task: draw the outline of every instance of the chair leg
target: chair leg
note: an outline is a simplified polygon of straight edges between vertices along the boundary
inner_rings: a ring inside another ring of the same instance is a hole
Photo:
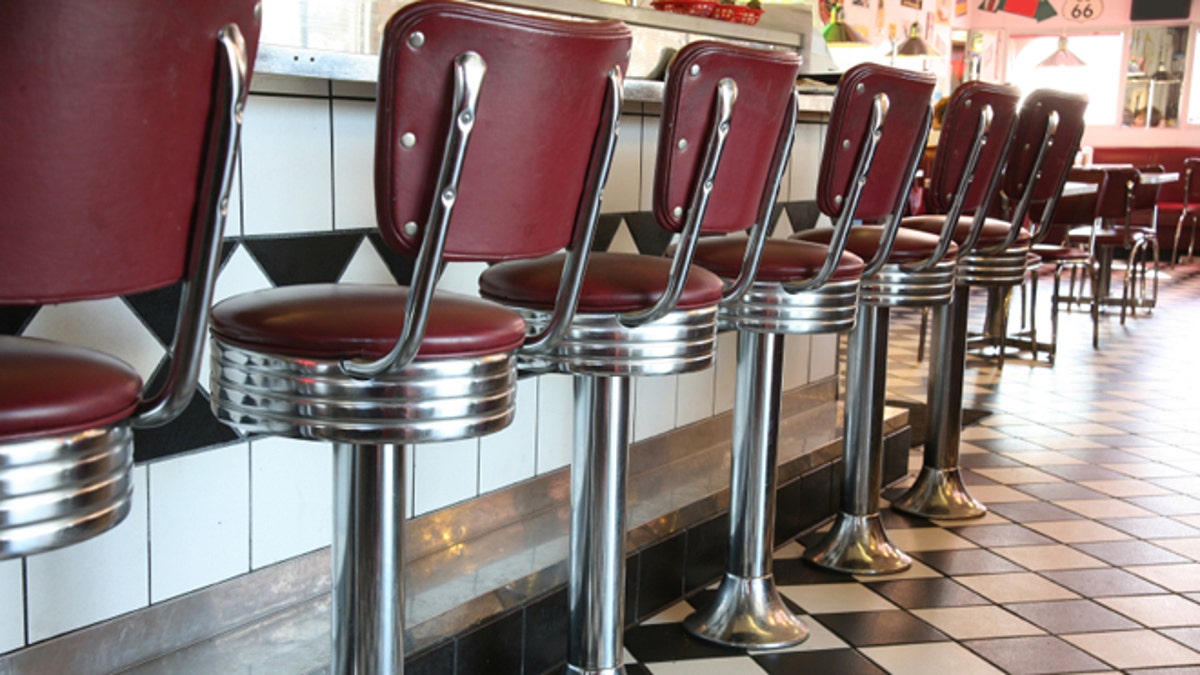
[[[859,302],[855,327],[851,330],[846,379],[846,403],[844,409],[844,444],[841,504],[832,528],[820,542],[805,551],[805,558],[818,565],[840,571],[858,574],[883,574],[903,571],[911,565],[911,558],[891,543],[882,524],[879,512],[882,471],[883,411],[885,400],[887,348],[889,308]]]
[[[1057,343],[1059,318],[1058,314],[1059,310],[1061,279],[1065,265],[1062,262],[1055,265],[1053,276],[1053,283],[1052,296],[1050,301],[1051,305],[1051,340],[1048,352],[1048,359],[1050,364],[1054,364],[1057,354]],[[1074,266],[1072,266],[1072,274],[1074,274]]]
[[[619,675],[624,673],[623,658],[625,541],[625,495],[629,429],[629,402],[630,380],[628,376],[576,376],[574,380],[575,396],[575,440],[571,476],[571,519],[568,570],[568,639],[567,672],[576,675]]]
[[[808,637],[808,630],[785,605],[776,588],[772,574],[777,472],[777,434],[782,386],[783,336],[778,334],[739,332],[731,476],[729,550],[726,569],[715,598],[708,607],[689,616],[684,623],[686,629],[701,638],[724,645],[745,648],[776,648],[797,644]]]
[[[963,387],[965,368],[967,328],[969,309],[969,286],[956,285],[952,303],[933,309],[933,333],[931,363],[928,385],[926,426],[928,435],[924,448],[923,465],[913,486],[891,504],[893,509],[928,518],[949,519],[964,519],[981,517],[988,509],[970,494],[962,480],[958,463],[962,421]]]
[[[334,447],[334,534],[332,550],[333,589],[332,594],[333,635],[331,671],[337,675],[356,673],[404,674],[404,612],[403,563],[405,484],[405,446],[391,444],[359,445],[337,443]]]
[[[1038,345],[1036,324],[1037,302],[1037,295],[1040,278],[1039,271],[1035,269],[1030,272],[1029,283],[1030,283],[1029,298],[1029,317],[1028,324],[1029,338],[1031,346],[1032,357],[1035,362],[1038,357]]]
[[[1192,213],[1190,218],[1191,222],[1191,225],[1189,237],[1188,254],[1188,262],[1190,265],[1193,261],[1193,251],[1196,237],[1197,219],[1196,215]]]
[[[1170,264],[1170,268],[1174,269],[1178,261],[1182,258],[1179,247],[1181,231],[1182,231],[1187,214],[1187,210],[1182,210],[1179,218],[1177,222],[1173,238],[1172,253]]]
[[[919,364],[924,361],[926,345],[928,325],[929,321],[929,308],[923,307],[921,310],[921,315],[919,329],[918,343],[916,360]]]

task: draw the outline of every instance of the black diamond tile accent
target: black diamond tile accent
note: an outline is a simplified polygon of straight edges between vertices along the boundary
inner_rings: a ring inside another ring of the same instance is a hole
[[[637,616],[643,620],[678,601],[682,596],[682,584],[686,553],[686,535],[681,532],[640,552],[637,586],[638,591]]]
[[[16,335],[20,333],[39,310],[41,306],[0,306],[0,334],[5,335]]]
[[[567,590],[564,588],[528,606],[525,611],[524,655],[524,672],[532,675],[546,672],[556,668],[565,662],[568,642],[568,601]]]
[[[946,635],[906,611],[895,610],[871,612],[854,612],[814,615],[813,618],[819,621],[852,646],[860,647],[925,642],[945,641],[949,639]]]
[[[816,201],[796,201],[783,204],[784,209],[786,209],[793,233],[796,233],[811,229],[815,226],[821,214]]]
[[[624,214],[615,213],[613,214],[601,214],[599,218],[594,236],[592,250],[595,251],[608,251],[621,225],[624,218]]]
[[[515,646],[522,644],[523,628],[523,612],[515,611],[490,622],[463,635],[457,642],[457,673],[476,675],[495,673],[521,673],[522,657],[521,650]]]
[[[382,239],[381,235],[377,232],[368,232],[367,237],[398,284],[407,285],[411,283],[414,263],[413,258],[401,254],[390,248]]]
[[[210,409],[207,397],[201,392],[197,391],[191,401],[178,418],[165,426],[153,429],[141,429],[135,431],[135,461],[139,462],[166,457],[209,446],[225,444],[238,440],[239,436],[233,429],[217,420]]]
[[[689,634],[679,622],[638,626],[625,632],[625,645],[629,652],[641,663],[652,664],[656,662],[699,659],[745,655],[747,651],[722,646],[699,639]]]
[[[276,286],[284,286],[307,283],[332,283],[338,280],[362,240],[363,232],[335,232],[293,236],[250,238],[243,240],[243,244],[259,263],[267,275]]]
[[[666,253],[674,234],[661,227],[652,213],[648,212],[625,214],[625,221],[640,254],[660,256]]]
[[[455,641],[448,641],[444,644],[416,655],[406,661],[404,671],[407,675],[441,675],[454,672],[455,664]]]
[[[849,649],[834,649],[830,650],[806,651],[761,654],[753,656],[754,661],[770,675],[796,675],[802,673],[827,673],[841,675],[883,675],[887,672],[856,651]]]
[[[165,288],[125,297],[125,302],[131,309],[155,335],[163,346],[171,346],[181,300],[180,295],[182,284],[174,284]]]
[[[1024,568],[992,552],[981,549],[962,549],[957,550],[923,551],[911,551],[910,554],[927,565],[947,575],[988,574],[1024,572]]]
[[[838,583],[853,581],[853,575],[820,567],[806,561],[802,558],[787,558],[774,560],[774,575],[777,585],[784,586],[811,584]]]

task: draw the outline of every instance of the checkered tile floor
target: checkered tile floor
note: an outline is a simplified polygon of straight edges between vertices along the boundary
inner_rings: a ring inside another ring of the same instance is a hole
[[[1115,313],[1101,317],[1101,350],[1091,350],[1088,313],[1079,310],[1062,316],[1058,362],[1053,366],[1010,357],[1001,371],[987,360],[969,357],[965,405],[993,413],[964,431],[961,460],[971,492],[991,507],[985,518],[967,522],[927,522],[884,510],[890,536],[917,561],[908,572],[881,578],[856,577],[817,569],[798,559],[809,536],[778,550],[774,573],[784,596],[811,629],[810,639],[795,648],[766,652],[727,649],[690,638],[679,623],[693,608],[683,601],[626,634],[630,675],[742,675],[813,673],[955,673],[1200,673],[1200,386],[1200,266],[1171,269],[1155,312],[1120,325]],[[915,360],[918,313],[893,311],[888,397],[924,401],[926,367]],[[690,601],[702,607],[712,595],[708,590]],[[913,451],[910,467],[920,465],[919,448]],[[1038,321],[1048,339],[1048,315]]]

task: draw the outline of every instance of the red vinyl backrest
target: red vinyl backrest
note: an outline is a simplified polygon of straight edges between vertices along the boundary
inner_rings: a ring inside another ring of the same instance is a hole
[[[1046,89],[1031,92],[1022,105],[1018,120],[1018,126],[1005,168],[1004,190],[1008,198],[1014,202],[1019,199],[1031,179],[1031,173],[1052,112],[1057,112],[1059,117],[1057,130],[1039,175],[1035,177],[1033,203],[1045,202],[1060,190],[1073,163],[1084,129],[1083,117],[1088,103],[1086,96]]]
[[[486,63],[474,128],[468,144],[444,254],[445,260],[503,260],[544,255],[562,249],[571,241],[607,95],[609,73],[615,69],[625,73],[632,41],[628,28],[620,22],[565,21],[495,10],[480,6],[434,0],[407,5],[392,17],[385,30],[381,55],[376,127],[375,186],[377,219],[383,238],[398,251],[415,255],[425,231],[450,123],[454,88],[453,59],[464,52],[475,51]],[[402,147],[400,139],[410,132],[417,139],[411,148]],[[411,221],[420,227],[416,235],[406,234],[404,226]],[[408,38],[418,32],[423,36],[418,47]]]
[[[1131,166],[1126,168],[1106,168],[1107,179],[1103,189],[1100,194],[1097,210],[1097,216],[1102,218],[1124,220],[1127,208],[1132,208],[1132,197],[1128,185],[1132,180],[1135,191],[1138,185],[1139,171]]]
[[[0,3],[0,121],[0,304],[39,304],[117,296],[164,287],[185,277],[213,97],[220,28],[235,23],[245,38],[250,64],[254,61],[260,26],[257,0],[209,0],[171,4],[162,0],[121,0],[115,3],[86,0],[6,0]]]
[[[721,79],[730,78],[737,84],[738,93],[726,142],[703,224],[703,232],[723,233],[748,229],[757,220],[766,186],[772,183],[771,168],[776,165],[788,134],[796,82],[801,59],[792,52],[755,49],[723,43],[703,41],[688,44],[674,57],[668,74],[661,117],[653,197],[655,215],[662,227],[679,233],[687,216],[674,214],[677,206],[686,211],[704,162],[707,139],[715,116],[714,94]]]
[[[960,85],[953,93],[947,108],[939,139],[930,182],[929,199],[934,212],[944,213],[950,208],[971,152],[981,115],[987,106],[991,107],[993,116],[986,143],[982,150],[963,207],[964,212],[970,213],[979,208],[995,178],[1002,169],[1007,143],[1015,127],[1020,96],[1018,88],[1009,85],[972,81]]]
[[[1108,172],[1102,168],[1090,167],[1074,167],[1069,172],[1068,181],[1094,185],[1096,190],[1078,194],[1061,196],[1049,221],[1054,225],[1091,226],[1097,215],[1097,209],[1100,195],[1104,191],[1108,177]],[[1041,217],[1043,211],[1040,202],[1036,208],[1031,209],[1030,216],[1036,219]]]
[[[867,182],[855,217],[868,222],[878,221],[892,214],[901,193],[908,190],[908,171],[914,158],[921,153],[931,114],[930,101],[935,83],[934,75],[867,63],[847,69],[840,80],[831,111],[818,183],[817,202],[822,212],[834,219],[841,214],[844,196],[848,193],[857,158],[861,150],[870,121],[873,101],[877,94],[887,94],[889,106],[875,160],[868,173]]]

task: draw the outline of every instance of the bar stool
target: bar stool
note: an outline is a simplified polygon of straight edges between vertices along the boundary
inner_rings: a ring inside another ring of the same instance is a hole
[[[1162,209],[1180,212],[1175,231],[1172,249],[1171,265],[1182,259],[1179,247],[1181,234],[1185,221],[1191,221],[1187,253],[1188,262],[1192,262],[1195,239],[1197,217],[1200,213],[1200,157],[1189,157],[1184,159],[1183,186],[1183,202],[1159,204]]]
[[[1086,96],[1048,90],[1036,90],[1026,98],[1018,117],[1011,148],[1006,154],[1000,197],[1009,220],[988,218],[980,224],[965,225],[961,220],[955,230],[957,240],[962,241],[955,271],[955,291],[950,306],[934,309],[933,348],[928,386],[927,425],[928,432],[922,467],[913,485],[890,505],[896,510],[928,518],[961,519],[983,516],[987,508],[970,494],[962,480],[957,461],[961,432],[970,285],[983,285],[991,289],[1010,290],[1024,278],[1029,243],[1043,234],[1040,230],[1031,234],[1022,227],[1031,204],[1044,202],[1043,215],[1036,221],[1048,227],[1083,133]]]
[[[0,119],[0,233],[0,305],[33,305],[110,298],[181,284],[180,306],[165,376],[146,384],[131,366],[110,354],[42,339],[0,335],[0,559],[32,554],[80,542],[118,525],[131,509],[134,429],[165,425],[185,408],[195,390],[242,111],[259,31],[258,6],[254,0],[217,0],[168,9],[156,2],[126,3],[119,12],[83,11],[60,2],[0,4],[0,24],[7,28],[0,49]]]
[[[557,343],[526,348],[531,367],[551,367],[575,376],[575,439],[572,467],[572,517],[569,572],[569,636],[567,668],[570,673],[621,673],[625,553],[624,494],[628,439],[630,377],[689,373],[711,365],[716,339],[717,307],[724,290],[717,275],[691,264],[699,235],[753,229],[755,240],[764,238],[795,126],[794,85],[799,63],[797,55],[702,41],[684,46],[669,65],[662,112],[653,193],[654,212],[661,227],[680,235],[673,259],[628,254],[600,253],[590,256],[576,314]],[[482,294],[518,309],[533,326],[549,325],[545,312],[559,277],[567,274],[561,255],[547,259],[494,265],[481,276]]]
[[[416,257],[411,287],[343,284],[298,285],[248,293],[219,303],[213,310],[213,406],[220,418],[242,430],[334,442],[333,672],[403,673],[404,457],[408,444],[475,437],[501,430],[513,419],[517,349],[526,342],[526,324],[516,312],[485,300],[434,291],[443,261],[492,261],[539,256],[590,240],[615,139],[621,82],[632,39],[622,22],[563,21],[435,0],[408,4],[388,20],[381,50],[376,136],[376,211],[384,241],[399,252]]]
[[[961,86],[951,98],[939,142],[928,196],[932,207],[944,213],[903,219],[891,250],[881,245],[877,227],[858,227],[848,246],[862,257],[877,257],[885,263],[873,273],[863,275],[857,321],[848,346],[845,416],[846,436],[841,508],[828,534],[819,542],[805,551],[805,558],[819,565],[857,574],[883,574],[901,571],[911,565],[910,557],[890,542],[879,515],[882,468],[883,419],[886,384],[887,336],[890,307],[944,307],[952,300],[957,247],[952,238],[964,209],[975,210],[989,198],[997,181],[997,167],[1010,133],[1017,98],[1013,88],[976,82]],[[903,226],[912,221],[929,224],[927,232]],[[819,231],[800,235],[806,238],[817,238]]]

